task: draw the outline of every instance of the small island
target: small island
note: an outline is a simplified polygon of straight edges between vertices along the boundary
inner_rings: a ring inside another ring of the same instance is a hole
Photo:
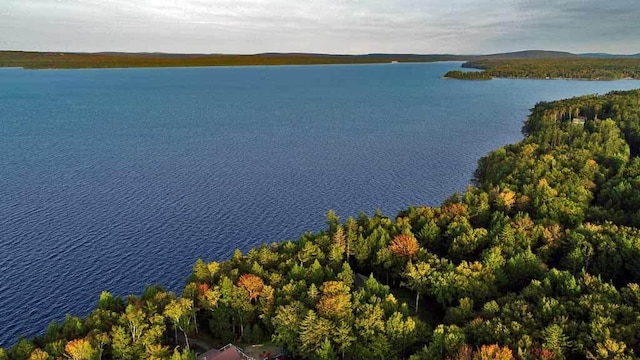
[[[467,71],[453,70],[448,72],[442,77],[446,79],[471,80],[492,80],[492,76],[483,71]]]

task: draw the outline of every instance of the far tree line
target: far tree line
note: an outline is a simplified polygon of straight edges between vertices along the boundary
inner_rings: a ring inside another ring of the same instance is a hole
[[[483,69],[486,75],[493,77],[512,78],[562,79],[606,80],[629,79],[640,79],[640,59],[634,58],[615,58],[611,59],[593,58],[542,58],[538,59],[478,59],[463,63],[463,67],[470,68]]]

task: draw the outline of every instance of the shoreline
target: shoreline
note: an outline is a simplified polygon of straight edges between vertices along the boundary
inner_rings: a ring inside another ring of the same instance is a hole
[[[345,66],[354,65],[358,66],[375,65],[391,65],[414,64],[425,64],[453,62],[461,62],[457,60],[448,60],[444,61],[439,60],[435,61],[419,61],[394,63],[380,62],[342,63],[317,63],[303,64],[299,63],[283,64],[246,64],[230,65],[226,64],[218,65],[195,65],[191,66],[187,65],[165,66],[134,66],[112,67],[61,67],[39,68],[32,68],[16,66],[4,67],[0,66],[0,70],[5,69],[11,69],[31,71],[64,70],[109,70],[140,69],[191,69],[222,68],[240,68],[261,67],[265,67],[314,66]]]
[[[464,68],[480,70],[495,78],[522,79],[557,80],[605,81],[640,79],[640,58],[615,58],[611,59],[601,58],[568,58],[506,59],[479,59],[466,62],[460,67]]]
[[[384,54],[356,55],[303,54],[266,54],[244,55],[201,55],[197,56],[177,55],[159,55],[141,54],[137,55],[92,53],[94,54],[15,52],[0,51],[0,68],[16,67],[28,70],[63,69],[145,68],[198,67],[239,66],[270,66],[309,65],[384,64],[413,63],[426,63],[446,61],[466,62],[473,58],[469,56],[445,55]]]
[[[627,77],[623,78],[609,79],[600,79],[578,78],[569,78],[557,77],[553,78],[531,77],[508,77],[492,76],[491,79],[466,79],[462,78],[448,77],[443,75],[439,78],[447,80],[455,80],[478,81],[485,81],[498,79],[517,80],[554,80],[577,81],[602,81],[600,82],[609,81],[627,81],[629,80],[640,81],[640,78]]]

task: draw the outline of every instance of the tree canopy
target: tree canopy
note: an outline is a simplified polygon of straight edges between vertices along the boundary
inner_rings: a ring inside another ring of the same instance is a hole
[[[636,58],[586,58],[572,57],[569,58],[510,59],[475,59],[465,63],[461,66],[469,68],[483,69],[485,77],[523,78],[604,80],[627,79],[640,79],[640,59]],[[472,76],[467,73],[462,73],[466,76]],[[450,77],[455,77],[453,73]]]
[[[490,80],[493,78],[487,72],[483,71],[470,71],[450,70],[442,77],[446,78],[466,80]]]

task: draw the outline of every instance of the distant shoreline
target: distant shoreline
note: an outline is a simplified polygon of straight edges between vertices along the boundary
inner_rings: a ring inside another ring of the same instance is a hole
[[[152,68],[185,67],[244,66],[283,65],[311,65],[356,64],[407,63],[424,63],[444,61],[461,61],[476,64],[488,64],[485,62],[528,61],[538,64],[552,61],[555,65],[574,61],[583,62],[607,62],[611,63],[634,62],[640,60],[640,54],[627,55],[605,54],[576,54],[560,51],[530,50],[483,55],[479,54],[422,54],[402,53],[398,54],[378,53],[351,55],[312,53],[295,53],[221,54],[197,54],[163,53],[97,52],[93,53],[50,51],[45,52],[12,50],[0,50],[0,68],[46,69],[119,68]],[[501,75],[490,73],[495,78]]]
[[[600,79],[578,78],[550,78],[528,77],[501,77],[495,76],[491,78],[494,79],[520,80],[550,80],[555,81],[559,80],[576,81],[622,81],[633,80],[638,81],[639,79],[629,77],[625,78],[617,79]],[[487,81],[484,79],[464,79],[452,77],[442,76],[441,79],[450,80],[480,81]]]
[[[604,81],[634,79],[640,79],[640,59],[636,58],[551,58],[529,59],[478,59],[464,63],[462,67],[482,70],[483,73],[494,78],[524,79]]]
[[[0,68],[16,67],[30,70],[53,69],[93,69],[116,68],[161,68],[184,67],[252,66],[297,65],[369,64],[426,63],[444,61],[469,61],[472,56],[444,55],[381,54],[359,55],[287,54],[228,55],[196,55],[174,54],[130,54],[44,53],[32,52],[0,51]]]
[[[0,51],[0,68],[18,68],[28,70],[93,69],[160,68],[232,67],[247,66],[290,66],[424,63],[451,61],[461,61],[463,68],[473,68],[483,70],[472,75],[462,71],[451,71],[443,76],[444,79],[473,80],[490,80],[494,78],[517,79],[605,81],[631,79],[640,79],[640,58],[626,57],[597,58],[561,52],[532,51],[487,55],[464,55],[442,54],[423,55],[415,54],[381,54],[347,55],[295,53],[268,53],[249,55],[217,54],[119,53],[77,53],[53,52]]]

